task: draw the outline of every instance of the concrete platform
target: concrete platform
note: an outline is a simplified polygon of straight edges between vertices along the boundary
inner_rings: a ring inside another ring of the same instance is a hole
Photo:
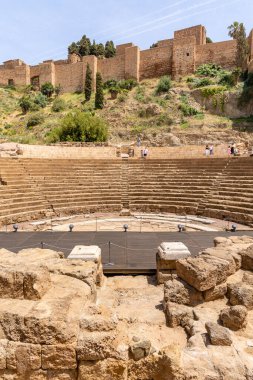
[[[177,232],[145,232],[141,233],[137,232],[59,232],[18,232],[0,233],[0,248],[5,248],[16,253],[23,248],[41,247],[42,245],[47,248],[64,252],[65,256],[67,257],[75,245],[97,245],[101,248],[104,271],[107,274],[135,274],[154,273],[156,266],[156,252],[158,247],[162,242],[179,241],[183,242],[188,248],[192,255],[196,255],[203,249],[213,246],[213,239],[218,236],[223,236],[228,237],[232,235],[242,236],[243,235],[253,236],[253,231],[239,231],[235,233],[225,232],[211,232],[198,231],[194,232],[185,232],[181,233]]]

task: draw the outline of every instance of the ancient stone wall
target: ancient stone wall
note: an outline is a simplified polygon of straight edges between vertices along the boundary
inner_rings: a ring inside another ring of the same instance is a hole
[[[192,73],[195,71],[195,67],[196,45],[196,37],[194,36],[186,37],[174,40],[173,49],[172,75],[174,78]]]
[[[211,62],[229,69],[235,66],[236,43],[235,39],[230,41],[227,41],[196,46],[196,67],[205,63]]]
[[[157,77],[168,74],[171,74],[172,68],[173,40],[166,40],[170,41],[163,45],[162,43],[159,47],[146,50],[140,52],[140,80],[144,79]]]
[[[2,65],[0,65],[0,84],[7,85],[11,84],[22,85],[28,85],[30,82],[30,67],[20,60],[12,60],[6,62]]]
[[[202,25],[192,27],[174,32],[174,39],[168,39],[158,42],[157,47],[142,51],[131,43],[123,44],[116,47],[116,56],[108,59],[98,59],[92,56],[82,58],[75,54],[69,56],[67,60],[53,61],[45,61],[38,65],[29,67],[20,60],[13,60],[5,62],[0,68],[0,84],[7,85],[7,84],[26,85],[34,82],[40,85],[46,82],[52,82],[52,84],[61,86],[63,92],[82,91],[84,83],[87,63],[91,66],[93,74],[93,86],[95,86],[95,76],[97,71],[101,72],[104,81],[111,79],[118,80],[132,78],[139,80],[150,78],[159,77],[167,74],[175,77],[188,74],[193,73],[196,67],[204,63],[213,63],[221,65],[226,68],[233,68],[235,64],[236,42],[232,40],[230,41],[206,44],[206,30]],[[250,55],[250,59],[253,60],[253,31],[249,34]]]

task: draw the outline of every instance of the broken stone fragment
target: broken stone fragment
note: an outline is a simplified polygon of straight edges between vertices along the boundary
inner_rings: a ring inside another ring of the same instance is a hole
[[[242,259],[242,268],[246,270],[250,270],[253,271],[253,245],[251,245],[245,250],[241,252],[240,252]]]
[[[252,310],[253,308],[253,287],[249,285],[242,282],[238,283],[236,283],[228,284],[228,287],[227,296],[231,305],[235,306],[236,305],[242,305],[246,307],[247,309]]]
[[[228,329],[224,327],[218,325],[218,324],[210,322],[207,322],[205,325],[206,329],[212,345],[223,346],[230,346],[232,343],[232,341],[230,333]]]
[[[213,288],[210,289],[203,292],[204,301],[207,302],[213,301],[224,297],[226,295],[227,291],[227,285],[226,283],[222,283],[222,284],[217,285]]]
[[[175,303],[169,302],[168,301],[165,305],[165,311],[167,323],[169,327],[177,327],[175,326],[185,325],[188,321],[189,320],[193,319],[193,313],[192,308],[184,305],[180,305]]]
[[[224,326],[232,330],[236,331],[245,327],[247,323],[247,316],[248,312],[246,307],[241,305],[237,305],[239,306],[234,306],[223,309],[220,313],[220,319],[223,325]]]
[[[142,359],[147,356],[149,355],[151,347],[151,342],[148,340],[144,340],[146,341],[141,341],[134,344],[130,346],[130,352],[132,356],[135,361]]]

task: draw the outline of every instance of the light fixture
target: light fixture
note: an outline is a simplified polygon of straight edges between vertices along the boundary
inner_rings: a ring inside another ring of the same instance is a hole
[[[13,225],[14,232],[17,232],[18,230],[18,225],[16,224]]]
[[[127,231],[129,227],[128,224],[124,224],[123,226],[124,230],[124,232],[128,232]]]
[[[69,232],[73,232],[72,231],[74,227],[73,223],[72,225],[71,223],[69,226]]]
[[[232,224],[231,231],[232,232],[236,232],[237,226],[236,224]]]

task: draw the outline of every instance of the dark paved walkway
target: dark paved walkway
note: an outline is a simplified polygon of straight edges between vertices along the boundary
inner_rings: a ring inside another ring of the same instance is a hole
[[[253,236],[253,231],[242,231],[231,234],[226,232],[191,232],[187,233],[169,232],[145,232],[141,233],[137,232],[60,232],[18,232],[0,233],[0,248],[5,248],[17,253],[21,248],[36,247],[41,247],[42,241],[44,248],[63,251],[67,257],[74,245],[97,245],[101,247],[102,251],[102,259],[105,271],[110,272],[125,272],[130,271],[140,273],[143,271],[154,270],[156,266],[155,261],[155,256],[157,249],[161,242],[168,241],[180,241],[185,244],[193,255],[208,247],[212,247],[214,238],[218,236],[245,235],[249,235]],[[114,265],[108,265],[111,261]]]

